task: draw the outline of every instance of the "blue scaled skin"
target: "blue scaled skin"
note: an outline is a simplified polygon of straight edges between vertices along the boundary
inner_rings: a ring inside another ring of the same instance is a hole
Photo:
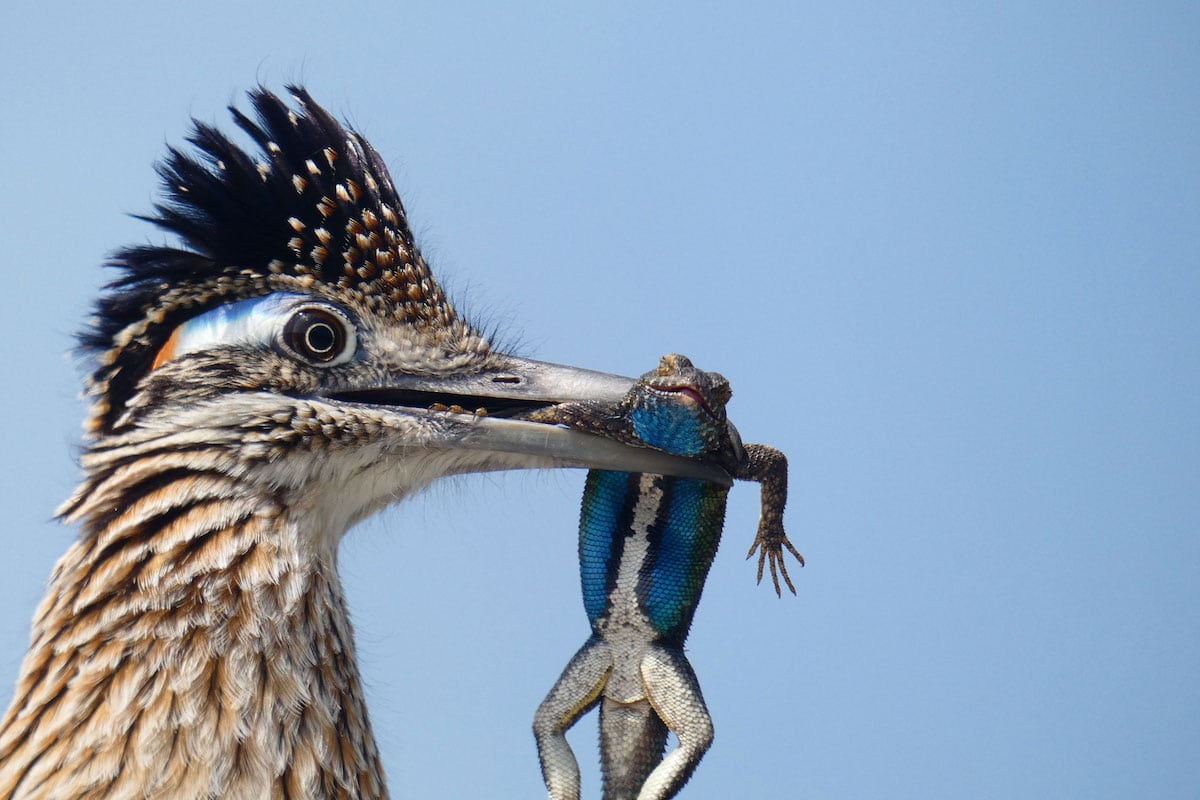
[[[674,796],[689,778],[712,741],[713,727],[698,682],[682,650],[723,529],[728,488],[707,482],[648,474],[593,470],[588,475],[583,498],[579,536],[581,586],[592,635],[573,658],[535,714],[534,729],[543,775],[551,800],[579,800],[580,770],[564,733],[586,712],[599,703],[604,800],[665,800]],[[778,589],[779,571],[791,588],[781,556],[784,546],[804,563],[782,530],[782,512],[786,497],[786,460],[781,452],[763,445],[742,446],[724,414],[731,390],[723,377],[696,369],[686,357],[666,355],[657,370],[646,374],[616,409],[584,404],[559,407],[557,421],[674,453],[708,459],[727,467],[734,477],[763,484],[763,515],[751,554],[761,546],[759,578],[767,558]],[[663,758],[668,729],[678,736],[679,747]]]

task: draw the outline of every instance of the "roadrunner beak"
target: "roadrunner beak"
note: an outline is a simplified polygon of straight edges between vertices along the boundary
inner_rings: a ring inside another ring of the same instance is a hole
[[[546,460],[547,466],[592,468],[696,478],[723,485],[733,485],[728,471],[715,465],[561,426],[512,418],[517,415],[566,402],[597,402],[603,405],[619,403],[636,383],[635,379],[586,369],[508,356],[496,367],[467,375],[395,375],[387,388],[341,395],[341,399],[425,408],[437,412],[458,412],[474,416],[470,424],[448,431],[447,447],[509,453]]]

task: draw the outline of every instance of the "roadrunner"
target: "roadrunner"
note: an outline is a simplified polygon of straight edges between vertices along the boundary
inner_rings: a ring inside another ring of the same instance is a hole
[[[555,425],[513,418],[564,401],[618,401],[634,384],[630,379],[524,359],[498,351],[451,306],[414,244],[400,200],[380,157],[361,136],[343,127],[299,87],[290,105],[264,89],[250,93],[257,120],[231,108],[235,121],[261,152],[246,153],[215,128],[197,121],[191,139],[194,155],[172,149],[160,168],[166,198],[147,220],[179,239],[179,246],[135,246],[116,254],[117,276],[102,296],[81,347],[93,360],[82,485],[57,513],[80,528],[79,538],[54,568],[10,707],[0,723],[0,798],[375,798],[388,794],[363,700],[348,613],[336,569],[337,543],[352,524],[444,475],[516,468],[579,466],[730,480],[718,468]]]

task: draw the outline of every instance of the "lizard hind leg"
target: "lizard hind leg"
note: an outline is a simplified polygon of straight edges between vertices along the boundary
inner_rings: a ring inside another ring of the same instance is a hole
[[[612,671],[613,661],[610,647],[594,635],[576,653],[535,713],[533,729],[544,780],[548,790],[549,800],[580,800],[580,773],[578,763],[566,737],[566,732],[582,715],[595,706]]]
[[[667,755],[648,777],[637,796],[637,800],[667,800],[674,797],[691,776],[713,740],[713,724],[693,670],[681,649],[656,644],[642,660],[642,675],[648,698],[658,716],[679,739],[679,746]]]

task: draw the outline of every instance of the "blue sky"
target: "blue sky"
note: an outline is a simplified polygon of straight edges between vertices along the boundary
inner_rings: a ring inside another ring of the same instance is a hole
[[[60,4],[6,5],[0,162],[8,282],[0,324],[10,345],[3,413],[0,703],[7,702],[47,573],[75,533],[49,519],[77,480],[81,370],[66,354],[101,284],[106,253],[158,235],[128,215],[148,211],[158,188],[151,164],[185,135],[190,115],[228,125],[224,107],[253,85],[304,81],[319,101],[360,128],[389,162],[427,256],[461,307],[537,358],[638,375],[673,350],[729,377],[736,393],[729,410],[747,441],[768,441],[790,454],[792,490],[786,525],[810,565],[794,575],[800,595],[777,600],[743,559],[758,513],[755,487],[738,486],[688,650],[716,722],[716,742],[682,797],[1182,797],[1200,785],[1200,100],[1200,14],[1192,4],[894,4],[632,4],[510,9],[479,3],[213,3],[174,12],[157,3],[117,2],[66,11]],[[395,797],[537,797],[543,793],[529,726],[535,707],[588,632],[578,592],[574,543],[582,472],[474,476],[445,483],[351,531],[341,555],[372,712]],[[573,729],[588,798],[597,796],[594,716]]]

